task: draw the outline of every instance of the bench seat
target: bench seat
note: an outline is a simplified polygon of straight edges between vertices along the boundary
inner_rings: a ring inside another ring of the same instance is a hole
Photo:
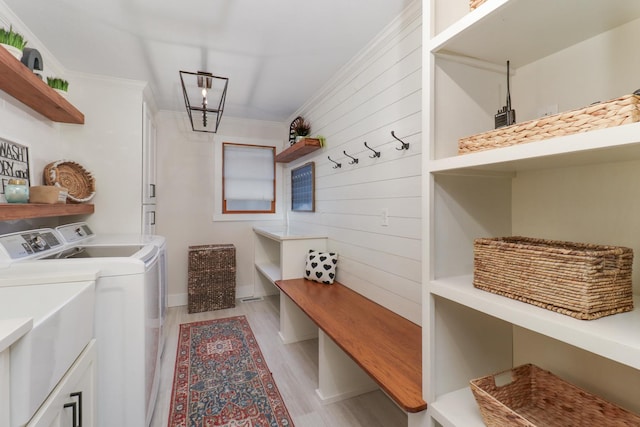
[[[278,288],[289,298],[329,337],[376,382],[378,386],[406,412],[414,413],[426,410],[427,404],[422,397],[422,338],[421,327],[374,302],[336,281],[333,285],[326,285],[300,278],[275,281]]]

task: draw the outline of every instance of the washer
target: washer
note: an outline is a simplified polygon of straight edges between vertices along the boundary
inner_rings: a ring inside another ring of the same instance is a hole
[[[32,281],[35,275],[53,280],[60,275],[88,273],[98,271],[95,287],[94,333],[97,349],[97,418],[99,427],[140,427],[149,425],[155,404],[158,389],[163,317],[166,305],[166,267],[164,256],[165,238],[158,236],[123,235],[96,236],[86,223],[75,223],[53,229],[32,230],[0,236],[0,269],[2,276],[14,281],[24,277]]]

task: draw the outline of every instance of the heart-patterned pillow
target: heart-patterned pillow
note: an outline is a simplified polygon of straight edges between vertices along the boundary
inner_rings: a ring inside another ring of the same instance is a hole
[[[338,254],[333,252],[323,252],[310,249],[306,259],[305,272],[304,278],[325,284],[333,284],[335,278],[338,258]]]

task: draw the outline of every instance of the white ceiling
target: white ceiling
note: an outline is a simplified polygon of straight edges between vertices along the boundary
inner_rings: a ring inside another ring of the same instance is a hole
[[[159,108],[179,111],[185,108],[179,84],[179,71],[207,71],[230,79],[224,115],[265,120],[284,121],[391,22],[413,0],[86,0],[3,0],[67,69],[77,71],[150,82]]]

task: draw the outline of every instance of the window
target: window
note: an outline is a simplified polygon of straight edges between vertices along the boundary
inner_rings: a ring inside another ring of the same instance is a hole
[[[228,143],[224,142],[223,147],[223,181],[222,185],[223,213],[275,213],[275,147]]]

